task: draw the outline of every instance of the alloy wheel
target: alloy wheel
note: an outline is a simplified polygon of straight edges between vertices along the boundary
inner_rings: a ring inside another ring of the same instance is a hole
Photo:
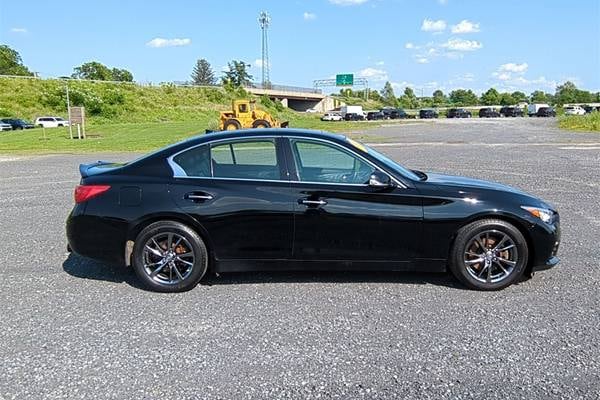
[[[153,236],[146,242],[143,252],[143,268],[146,274],[153,280],[162,284],[175,285],[185,280],[193,271],[195,260],[195,256],[193,248],[188,240],[183,236],[179,234],[171,232],[163,232]]]
[[[515,240],[508,234],[498,230],[487,230],[478,233],[468,240],[464,251],[463,262],[466,269],[470,276],[482,283],[497,283],[502,281],[511,275],[517,265],[519,260],[519,256]]]

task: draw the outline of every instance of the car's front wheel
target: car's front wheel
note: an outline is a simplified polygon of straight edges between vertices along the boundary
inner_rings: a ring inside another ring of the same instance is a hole
[[[497,290],[505,288],[518,280],[523,274],[526,269],[529,251],[526,240],[521,232],[514,226],[506,221],[493,219],[487,219],[473,222],[461,228],[456,236],[450,257],[450,270],[457,279],[470,288],[480,290]]]
[[[135,241],[132,258],[132,265],[137,275],[144,285],[153,290],[163,292],[180,292],[193,288],[205,274],[208,266],[208,252],[202,239],[194,230],[183,224],[173,221],[159,221],[148,226],[139,233]]]

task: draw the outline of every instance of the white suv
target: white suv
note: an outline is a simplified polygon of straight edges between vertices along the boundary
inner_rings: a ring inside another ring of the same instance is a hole
[[[585,109],[580,106],[565,106],[563,108],[566,115],[583,115],[586,113]]]
[[[47,116],[45,117],[40,117],[35,120],[34,125],[37,126],[46,128],[50,128],[63,127],[69,126],[69,121],[66,120],[60,117],[57,117]]]
[[[343,119],[340,113],[325,113],[321,119],[323,121],[342,121]]]

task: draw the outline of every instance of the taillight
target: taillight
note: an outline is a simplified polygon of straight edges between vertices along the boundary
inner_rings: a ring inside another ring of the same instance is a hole
[[[78,185],[75,189],[74,196],[75,202],[78,203],[84,202],[101,194],[105,192],[110,189],[110,185]]]

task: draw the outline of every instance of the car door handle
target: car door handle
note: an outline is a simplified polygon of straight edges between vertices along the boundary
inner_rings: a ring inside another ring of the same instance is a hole
[[[195,202],[201,202],[211,200],[214,198],[212,195],[206,193],[200,192],[193,192],[185,194],[184,198],[188,200],[191,200]]]
[[[298,200],[299,204],[303,204],[309,206],[317,206],[317,207],[326,205],[327,203],[327,201],[323,200],[312,200],[304,199],[300,199]]]

